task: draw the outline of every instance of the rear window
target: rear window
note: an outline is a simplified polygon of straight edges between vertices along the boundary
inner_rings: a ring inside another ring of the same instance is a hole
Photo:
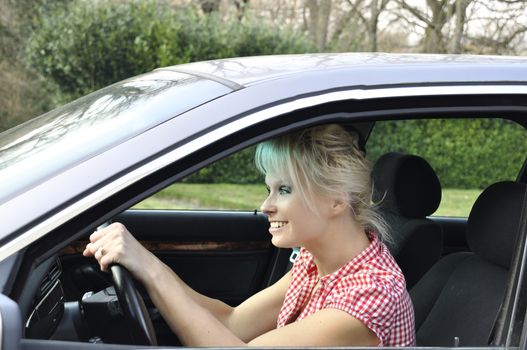
[[[418,155],[427,160],[436,172],[442,187],[442,199],[439,208],[433,215],[444,216],[467,217],[473,204],[483,189],[495,182],[506,180],[515,181],[524,163],[527,147],[527,135],[525,129],[517,123],[503,119],[485,119],[443,119],[386,121],[377,122],[367,142],[368,157],[374,162],[383,154],[392,151]]]

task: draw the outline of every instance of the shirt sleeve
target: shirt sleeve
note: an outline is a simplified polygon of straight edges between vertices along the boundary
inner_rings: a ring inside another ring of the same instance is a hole
[[[338,309],[347,313],[359,320],[375,333],[380,341],[380,346],[385,345],[386,340],[394,325],[397,301],[401,298],[401,289],[396,279],[380,279],[370,275],[369,274],[348,276],[339,283],[326,301],[325,308],[331,308]]]

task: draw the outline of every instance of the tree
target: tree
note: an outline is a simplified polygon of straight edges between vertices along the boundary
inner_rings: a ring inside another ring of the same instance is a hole
[[[527,30],[527,0],[496,0],[491,2],[480,0],[474,0],[475,4],[474,13],[470,21],[476,27],[472,30],[469,30],[467,37],[468,44],[471,52],[490,54],[519,54],[527,52],[527,48],[525,41]]]
[[[30,61],[41,73],[60,87],[65,100],[69,100],[115,82],[159,67],[217,58],[269,54],[306,52],[312,50],[310,43],[302,36],[291,32],[268,27],[257,22],[233,20],[224,20],[219,13],[203,14],[194,7],[174,8],[168,1],[152,0],[121,2],[95,2],[76,0],[67,7],[58,9],[43,20],[39,31],[32,36],[28,50]]]
[[[421,8],[416,5],[412,5],[404,0],[397,0],[398,5],[402,11],[399,18],[424,29],[424,34],[421,47],[421,51],[427,53],[444,53],[448,52],[448,47],[444,31],[447,24],[455,15],[459,18],[465,18],[461,12],[454,11],[458,9],[460,11],[465,10],[471,0],[427,0],[425,9]],[[456,3],[466,2],[467,6],[456,6]]]
[[[377,39],[379,19],[382,13],[387,7],[391,0],[372,0],[369,2],[362,0],[346,0],[351,7],[350,13],[354,14],[358,17],[362,24],[366,29],[368,41],[367,50],[373,52],[377,51],[378,45],[378,37]]]
[[[399,23],[406,23],[407,27],[411,27],[422,39],[420,43],[420,51],[428,53],[462,53],[467,52],[474,53],[505,54],[509,53],[516,54],[526,50],[524,40],[527,29],[527,0],[426,0],[426,7],[415,5],[403,0],[396,0],[398,6],[394,11]]]
[[[330,15],[331,14],[332,0],[306,0],[306,7],[308,11],[308,31],[318,51],[325,51],[328,36]]]
[[[49,96],[51,87],[30,67],[25,63],[24,47],[30,32],[34,29],[39,17],[45,14],[47,9],[53,6],[65,3],[69,0],[0,0],[0,79],[1,83],[0,88],[0,131],[10,128],[46,111],[51,107],[52,102]]]

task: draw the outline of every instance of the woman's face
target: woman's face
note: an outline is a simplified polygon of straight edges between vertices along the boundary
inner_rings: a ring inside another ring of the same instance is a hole
[[[261,206],[261,211],[268,216],[270,224],[269,232],[271,233],[273,245],[283,248],[289,248],[301,246],[306,247],[321,238],[327,227],[329,211],[330,200],[319,197],[314,198],[313,208],[315,208],[316,212],[309,207],[298,189],[295,189],[291,182],[276,176],[267,175],[265,180],[268,191],[268,196]]]

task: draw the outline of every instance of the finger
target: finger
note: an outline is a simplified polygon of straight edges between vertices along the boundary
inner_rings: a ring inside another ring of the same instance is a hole
[[[90,249],[86,247],[83,252],[82,255],[85,257],[90,257],[94,255],[92,253],[91,250],[88,250]]]
[[[93,253],[94,258],[98,260],[100,260],[101,256],[102,257],[100,253],[100,250],[97,248],[95,248],[95,251]]]
[[[99,230],[94,232],[89,236],[90,242],[94,243],[100,239],[104,236],[106,232],[106,228]]]
[[[112,262],[111,258],[108,256],[101,256],[101,260],[100,258],[99,263],[101,265],[101,269],[104,271],[106,271],[107,270],[109,266]]]
[[[119,262],[115,254],[113,253],[109,253],[105,255],[102,255],[99,261],[100,266],[102,271],[107,271],[109,268],[109,266],[115,263],[119,263]]]
[[[99,264],[101,271],[106,272],[108,271],[108,266],[103,264],[99,261]]]
[[[88,243],[85,248],[83,252],[83,255],[87,257],[94,256],[97,249],[97,247],[92,243]]]

